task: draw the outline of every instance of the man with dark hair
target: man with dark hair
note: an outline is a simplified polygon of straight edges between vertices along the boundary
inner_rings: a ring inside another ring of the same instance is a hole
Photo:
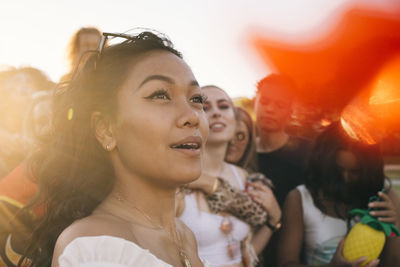
[[[303,175],[305,159],[310,143],[309,141],[298,137],[288,135],[285,131],[285,129],[291,117],[294,98],[293,94],[295,89],[294,84],[286,77],[274,74],[271,74],[263,79],[258,83],[255,104],[255,108],[257,131],[257,154],[259,171],[264,174],[273,181],[276,189],[275,193],[278,201],[282,207],[282,205],[288,192],[303,182]]]
[[[294,94],[295,86],[291,80],[281,75],[272,74],[262,79],[258,84],[255,103],[255,107],[257,134],[257,149],[258,171],[262,173],[272,181],[275,187],[275,195],[281,207],[282,207],[287,194],[298,185],[303,183],[306,156],[310,148],[310,141],[287,134],[285,129],[292,115],[292,108],[294,100]],[[276,235],[274,235],[263,254],[263,266],[276,266]]]

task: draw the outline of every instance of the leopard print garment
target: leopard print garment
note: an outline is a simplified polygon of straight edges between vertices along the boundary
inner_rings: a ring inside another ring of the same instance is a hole
[[[206,196],[207,202],[210,208],[213,212],[218,213],[222,212],[229,213],[252,226],[253,227],[259,227],[265,224],[268,218],[268,215],[265,209],[260,205],[253,201],[247,193],[233,187],[226,181],[218,177],[220,183],[218,187],[214,194]],[[248,180],[253,182],[258,179],[256,179],[255,175],[263,175],[261,174],[253,174],[248,177]],[[269,181],[263,183],[265,184],[272,185]],[[267,180],[267,179],[263,176]]]

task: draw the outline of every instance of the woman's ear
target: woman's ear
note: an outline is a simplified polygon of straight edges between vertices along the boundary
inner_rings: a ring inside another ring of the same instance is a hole
[[[98,141],[106,151],[111,151],[115,148],[116,144],[115,136],[114,136],[113,132],[112,121],[110,117],[109,116],[105,116],[100,112],[94,112],[91,116],[91,122],[93,131],[94,129],[95,136]]]

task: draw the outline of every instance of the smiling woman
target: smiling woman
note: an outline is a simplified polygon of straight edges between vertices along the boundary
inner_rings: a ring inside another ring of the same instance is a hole
[[[149,32],[145,32],[130,37],[122,43],[107,47],[98,55],[91,56],[82,71],[66,90],[58,92],[55,99],[53,139],[32,158],[33,175],[39,180],[40,194],[37,199],[46,207],[45,215],[40,218],[26,255],[33,266],[96,266],[202,266],[193,234],[175,216],[174,209],[176,188],[199,177],[201,170],[201,156],[208,133],[208,124],[204,114],[202,93],[192,72],[168,39]]]
[[[206,86],[202,88],[207,97],[203,107],[207,116],[210,131],[205,150],[203,169],[200,179],[188,185],[193,191],[186,192],[181,196],[177,210],[180,217],[183,221],[195,234],[199,248],[199,254],[216,266],[232,267],[253,266],[257,263],[257,254],[265,247],[273,233],[271,229],[264,225],[265,220],[251,228],[248,223],[251,216],[260,218],[267,213],[269,222],[276,226],[282,214],[271,190],[264,185],[254,184],[254,189],[244,192],[247,174],[245,170],[224,161],[228,144],[235,134],[237,114],[231,99],[225,91],[215,86]],[[229,189],[230,194],[224,194],[218,208],[225,204],[228,209],[212,209],[206,199],[221,189],[221,186]],[[262,212],[258,212],[257,208],[250,204],[254,201],[259,205]],[[232,192],[238,193],[232,197]],[[254,232],[254,238],[251,237]]]

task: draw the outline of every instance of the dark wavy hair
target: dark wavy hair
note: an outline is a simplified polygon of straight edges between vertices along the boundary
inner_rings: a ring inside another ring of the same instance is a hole
[[[347,136],[339,122],[334,122],[321,134],[317,138],[310,156],[305,183],[311,194],[314,200],[315,205],[324,213],[326,213],[326,208],[323,204],[324,199],[335,202],[335,208],[336,215],[344,219],[344,215],[338,212],[338,204],[344,204],[350,208],[367,208],[369,197],[376,195],[383,188],[385,180],[382,156],[378,145],[368,145],[354,140]],[[339,151],[348,151],[353,153],[357,159],[359,166],[357,173],[357,181],[346,183],[341,170],[337,163],[337,159]]]
[[[279,88],[279,90],[285,90],[285,92],[290,92],[288,93],[294,94],[295,93],[297,89],[296,85],[292,79],[285,75],[272,73],[268,75],[263,78],[257,83],[257,87],[256,94],[260,94],[262,91],[266,91],[271,90],[271,87],[274,87],[274,89]],[[290,99],[291,103],[294,99]]]
[[[169,52],[181,58],[181,54],[173,48],[171,41],[165,37],[151,32],[143,32],[119,44],[104,48],[101,55],[95,54],[91,56],[80,73],[66,88],[60,89],[55,93],[52,137],[50,141],[32,156],[30,163],[32,175],[39,185],[39,192],[29,207],[42,206],[45,210],[44,214],[38,221],[32,235],[31,241],[24,256],[31,261],[30,266],[50,266],[55,243],[60,233],[74,221],[90,215],[97,206],[106,198],[113,188],[115,179],[113,167],[107,153],[96,139],[91,124],[91,115],[95,112],[100,112],[105,115],[115,119],[117,92],[128,76],[140,55],[150,51],[160,50]]]

